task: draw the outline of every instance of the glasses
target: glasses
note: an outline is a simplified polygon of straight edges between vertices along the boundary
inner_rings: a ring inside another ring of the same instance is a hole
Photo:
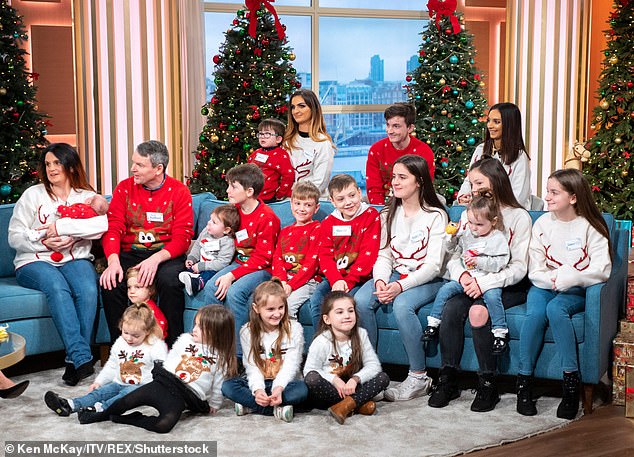
[[[267,132],[259,132],[255,135],[259,138],[264,138],[268,139],[269,138],[279,136],[275,133]]]

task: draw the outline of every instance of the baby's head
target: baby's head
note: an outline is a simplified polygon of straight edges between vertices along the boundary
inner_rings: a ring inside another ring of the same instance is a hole
[[[103,196],[99,195],[95,195],[85,200],[85,204],[89,205],[98,215],[106,215],[109,208],[109,205],[107,201]]]
[[[486,188],[474,193],[473,198],[467,207],[467,215],[470,231],[477,236],[487,236],[493,229],[503,230],[504,227],[501,213],[498,205],[491,191]]]
[[[238,209],[234,205],[228,204],[227,204],[216,207],[212,212],[206,227],[207,231],[212,237],[217,238],[227,235],[234,236],[239,229],[240,221],[240,217]]]

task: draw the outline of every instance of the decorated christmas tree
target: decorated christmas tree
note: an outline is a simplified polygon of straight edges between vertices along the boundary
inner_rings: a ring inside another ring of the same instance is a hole
[[[593,112],[591,128],[595,135],[585,144],[590,153],[590,157],[583,167],[583,172],[590,182],[595,199],[602,210],[613,214],[617,219],[632,220],[634,215],[633,207],[634,203],[634,121],[634,61],[632,51],[634,47],[634,0],[615,0],[615,10],[610,15],[609,23],[611,28],[605,32],[608,39],[598,92],[600,102]]]
[[[192,193],[207,191],[214,193],[217,198],[226,198],[225,172],[237,164],[244,163],[251,152],[259,147],[256,135],[258,125],[263,119],[272,117],[286,121],[287,99],[291,92],[302,85],[295,79],[296,71],[289,62],[296,58],[287,43],[283,27],[271,5],[255,0],[246,4],[253,7],[249,10],[238,10],[232,25],[225,33],[226,41],[221,45],[219,54],[212,58],[215,65],[214,78],[216,89],[211,101],[202,108],[201,113],[207,116],[207,122],[200,135],[200,142],[195,153],[196,163],[188,184]]]
[[[468,170],[469,162],[475,148],[484,138],[484,124],[483,119],[487,103],[482,93],[483,76],[474,66],[475,49],[472,43],[473,37],[464,30],[462,14],[456,13],[456,0],[430,0],[427,4],[431,19],[422,34],[422,42],[419,49],[419,67],[406,77],[406,89],[417,110],[416,131],[417,137],[428,144],[434,152],[436,167],[434,184],[437,192],[446,198],[448,205],[454,200]]]
[[[6,0],[0,0],[0,204],[15,202],[26,188],[37,182],[37,159],[41,150],[46,146],[47,142],[44,136],[47,132],[43,114],[38,113],[35,99],[36,89],[32,84],[37,75],[28,71],[23,57],[27,52],[18,45],[28,39],[21,19],[13,8],[7,4]]]

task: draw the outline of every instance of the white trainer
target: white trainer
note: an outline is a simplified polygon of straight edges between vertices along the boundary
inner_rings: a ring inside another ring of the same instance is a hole
[[[407,378],[401,383],[394,387],[386,389],[384,393],[384,399],[391,402],[396,401],[404,401],[423,396],[428,394],[432,385],[432,379],[425,375],[420,379],[409,374]]]
[[[248,408],[244,406],[241,404],[235,403],[234,409],[237,416],[242,416],[250,413],[251,412],[250,408]]]
[[[188,271],[184,271],[179,274],[178,279],[184,285],[186,292],[190,297],[196,294],[200,288],[197,283],[196,286],[193,285],[195,280],[197,281],[201,274],[196,274]]]
[[[293,405],[287,405],[283,406],[274,406],[274,415],[276,418],[286,422],[292,422],[293,418]]]

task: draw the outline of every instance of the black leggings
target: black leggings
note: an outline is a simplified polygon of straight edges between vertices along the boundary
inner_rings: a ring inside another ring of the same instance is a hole
[[[151,431],[159,433],[168,433],[177,423],[187,406],[184,398],[159,382],[154,381],[141,386],[114,403],[102,413],[114,422],[132,425]],[[121,414],[131,409],[145,405],[157,408],[159,416],[147,416],[138,411],[125,415]]]
[[[477,304],[485,306],[481,297],[475,300],[464,294],[460,294],[449,299],[445,305],[442,315],[439,333],[442,367],[448,367],[459,368],[464,348],[464,326],[469,314],[470,307]],[[479,373],[493,374],[496,370],[496,358],[492,352],[493,336],[489,319],[486,324],[480,327],[472,327],[473,343],[479,366]],[[505,309],[525,303],[528,287],[528,280],[526,278],[518,284],[504,288],[502,296],[502,300]]]
[[[308,387],[310,400],[314,407],[321,409],[326,409],[342,400],[337,390],[333,384],[325,379],[317,371],[311,371],[305,375],[304,380]],[[389,384],[390,380],[387,374],[381,371],[378,375],[365,383],[357,385],[356,392],[351,395],[358,407],[364,404],[381,392],[386,389]]]

